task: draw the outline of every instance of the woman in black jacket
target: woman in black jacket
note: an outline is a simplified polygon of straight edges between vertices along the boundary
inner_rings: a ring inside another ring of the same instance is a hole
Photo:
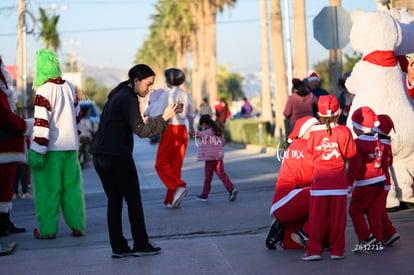
[[[155,74],[151,68],[143,63],[130,68],[128,75],[130,80],[122,82],[110,92],[107,102],[101,115],[99,127],[92,142],[90,151],[93,155],[94,166],[99,176],[108,199],[107,214],[109,236],[114,258],[119,258],[133,255],[140,256],[160,254],[161,248],[153,246],[149,241],[145,226],[144,216],[142,207],[138,176],[132,155],[133,147],[133,132],[142,138],[149,137],[163,132],[167,127],[166,121],[175,116],[177,104],[172,104],[167,107],[162,116],[151,120],[146,125],[141,116],[138,97],[144,97],[151,92],[154,84]],[[128,213],[134,244],[132,250],[122,233],[122,205],[124,197],[128,207]]]

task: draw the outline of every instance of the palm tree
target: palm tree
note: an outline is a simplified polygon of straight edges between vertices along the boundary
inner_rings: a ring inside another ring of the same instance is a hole
[[[293,12],[294,46],[294,58],[294,72],[293,76],[302,79],[308,77],[308,57],[307,52],[306,29],[305,0],[294,0],[293,3]]]
[[[49,49],[50,47],[53,51],[57,52],[56,51],[60,46],[60,40],[59,35],[57,31],[57,24],[59,20],[59,15],[53,15],[53,16],[49,18],[46,13],[46,10],[42,8],[39,8],[40,15],[40,19],[39,21],[41,22],[42,28],[40,32],[40,37],[42,37],[44,44],[44,48]]]
[[[283,27],[281,15],[281,11],[280,0],[271,0],[270,3],[270,20],[273,59],[275,79],[275,104],[276,112],[275,131],[275,135],[279,140],[279,142],[284,142],[286,136],[284,124],[284,120],[283,111],[287,101],[288,95],[287,86],[287,82],[286,67],[284,58],[283,31]]]
[[[169,66],[176,66],[186,70],[187,62],[187,52],[191,52],[192,69],[191,74],[192,93],[197,105],[201,102],[201,98],[209,94],[211,105],[217,96],[216,39],[216,32],[215,17],[217,12],[221,11],[226,4],[231,6],[236,0],[160,0],[156,5],[156,14],[151,17],[153,22],[150,28],[151,33],[137,53],[137,61],[143,62],[147,62],[158,68],[165,68]]]
[[[197,0],[201,2],[201,7],[202,13],[198,14],[203,17],[202,24],[198,26],[200,29],[200,37],[204,36],[204,43],[200,43],[204,50],[200,54],[204,56],[201,59],[204,61],[205,75],[204,83],[209,96],[210,105],[213,105],[215,100],[218,96],[217,75],[216,48],[216,16],[218,12],[221,12],[226,5],[231,7],[237,0]],[[202,67],[204,65],[201,63]]]

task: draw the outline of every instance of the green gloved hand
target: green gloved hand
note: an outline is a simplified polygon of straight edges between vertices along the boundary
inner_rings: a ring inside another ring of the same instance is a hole
[[[28,158],[29,164],[32,168],[36,169],[40,169],[44,167],[44,155],[36,152],[37,151],[31,150],[30,150],[28,154]]]

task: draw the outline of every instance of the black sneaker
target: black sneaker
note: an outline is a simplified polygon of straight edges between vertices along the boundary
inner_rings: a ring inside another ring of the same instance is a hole
[[[398,233],[394,233],[394,234],[386,238],[385,238],[383,243],[385,246],[389,246],[393,244],[393,243],[399,239],[400,239],[400,234]]]
[[[229,201],[235,201],[237,197],[238,191],[236,188],[233,188],[229,193]]]
[[[266,247],[270,250],[276,250],[277,246],[282,247],[283,245],[283,241],[285,228],[286,227],[281,224],[275,219],[274,219],[269,230],[265,243]]]
[[[133,255],[137,257],[147,256],[159,254],[161,253],[161,248],[156,246],[154,246],[150,243],[147,243],[146,247],[143,249],[134,249],[133,251]]]
[[[307,243],[309,239],[309,237],[307,233],[303,231],[302,227],[300,227],[296,232],[291,234],[291,239],[298,244],[304,246],[302,247],[306,247]]]
[[[372,250],[372,249],[375,245],[376,242],[377,244],[377,239],[372,235],[374,234],[370,234],[367,238],[359,242],[352,251],[355,252]]]
[[[123,251],[119,252],[113,252],[112,254],[112,258],[122,258],[130,256],[134,255],[133,254],[132,250],[129,247]]]
[[[196,200],[204,202],[207,202],[208,200],[208,196],[204,195],[197,195],[196,198]]]
[[[372,251],[383,251],[385,249],[384,245],[382,241],[380,241],[372,245]]]

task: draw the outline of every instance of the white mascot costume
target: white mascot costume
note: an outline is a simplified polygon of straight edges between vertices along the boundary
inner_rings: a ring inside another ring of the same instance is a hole
[[[412,124],[414,120],[414,109],[405,89],[405,76],[394,54],[395,50],[399,48],[404,40],[402,31],[397,12],[387,12],[383,11],[367,12],[356,10],[351,15],[353,24],[350,35],[350,42],[353,49],[363,55],[362,59],[355,65],[350,76],[345,83],[348,90],[355,95],[351,108],[347,125],[352,128],[350,119],[354,110],[362,106],[369,106],[378,114],[388,114],[394,122],[396,134],[392,136],[393,166],[391,170],[392,185],[387,200],[387,208],[398,208],[403,201],[410,207],[414,206],[413,184],[414,166],[414,128]]]

